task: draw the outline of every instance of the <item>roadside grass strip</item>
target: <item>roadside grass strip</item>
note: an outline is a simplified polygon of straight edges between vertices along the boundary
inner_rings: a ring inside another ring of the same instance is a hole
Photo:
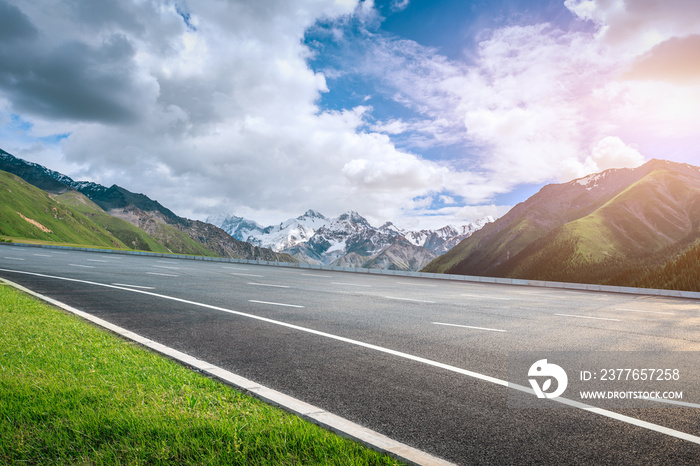
[[[397,461],[323,429],[296,416],[280,410],[182,366],[7,286],[1,286],[0,292],[0,464],[7,464],[288,464],[402,464]]]

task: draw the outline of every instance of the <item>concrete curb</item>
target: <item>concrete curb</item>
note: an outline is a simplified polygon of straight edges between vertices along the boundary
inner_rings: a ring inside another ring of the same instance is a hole
[[[502,278],[432,273],[379,269],[370,269],[309,264],[226,258],[132,251],[87,248],[19,243],[0,243],[0,246],[36,247],[38,248],[95,252],[110,254],[135,255],[218,262],[248,264],[295,268],[304,269],[321,270],[408,277],[414,277],[456,281],[513,285],[602,292],[643,295],[696,299],[700,299],[700,292],[627,287],[559,282]]]
[[[9,280],[0,278],[0,283],[4,283],[93,323],[110,331],[168,357],[188,367],[206,374],[265,402],[292,413],[310,422],[344,437],[355,441],[378,452],[391,456],[412,465],[438,466],[448,466],[453,464],[364,427],[312,405],[251,381],[224,369],[149,339],[49,297],[40,294]]]

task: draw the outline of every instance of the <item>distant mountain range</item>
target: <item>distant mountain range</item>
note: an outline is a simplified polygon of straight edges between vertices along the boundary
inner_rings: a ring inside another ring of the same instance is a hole
[[[302,262],[316,264],[415,271],[419,270],[436,257],[446,252],[489,222],[494,221],[490,216],[475,222],[460,226],[446,226],[438,230],[407,231],[399,228],[389,221],[377,229],[357,212],[351,211],[334,218],[328,218],[313,210],[308,210],[305,214],[278,224],[264,227],[252,220],[225,214],[208,218],[207,222],[217,225],[237,239],[278,252],[289,254]]]
[[[700,167],[660,160],[652,160],[635,169],[613,169],[565,183],[548,185],[524,202],[517,205],[501,218],[487,225],[426,266],[423,271],[544,280],[700,290]]]
[[[121,247],[149,251],[277,261],[296,262],[291,256],[255,246],[235,239],[219,228],[210,224],[180,217],[157,202],[142,194],[136,194],[116,185],[106,187],[95,183],[74,181],[69,177],[37,164],[20,159],[0,149],[0,170],[7,172],[2,178],[8,189],[0,191],[0,198],[3,204],[0,234],[4,236],[48,241],[100,246]],[[7,174],[11,174],[23,180],[27,185]],[[65,229],[69,223],[73,227]]]

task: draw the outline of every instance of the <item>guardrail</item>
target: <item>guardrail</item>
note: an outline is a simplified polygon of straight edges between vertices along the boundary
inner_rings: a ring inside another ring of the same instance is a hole
[[[444,280],[540,287],[630,294],[700,299],[700,292],[629,287],[561,282],[518,279],[446,274],[380,269],[373,269],[297,263],[215,257],[151,252],[77,247],[21,243],[0,243],[0,246],[15,246],[84,251],[112,254],[134,255],[218,262],[262,265],[294,268],[384,275],[425,278]]]

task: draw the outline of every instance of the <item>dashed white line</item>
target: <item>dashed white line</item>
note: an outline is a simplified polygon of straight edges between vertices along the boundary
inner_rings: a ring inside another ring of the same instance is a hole
[[[128,287],[135,288],[152,290],[157,289],[154,287],[144,286],[128,284],[116,283],[114,283],[111,285]]]
[[[414,286],[432,287],[436,287],[439,285],[433,284],[422,284],[418,283],[400,282],[398,281],[395,283],[400,284]]]
[[[25,260],[24,258],[8,257],[4,257],[4,259],[11,260],[23,261]]]
[[[85,268],[94,268],[96,267],[88,265],[74,264],[68,264],[71,266]]]
[[[261,286],[273,287],[280,288],[290,288],[290,286],[284,285],[271,284],[261,283],[250,282],[248,285]]]
[[[95,262],[106,263],[110,261],[95,259],[87,259],[88,262]]]
[[[33,254],[34,256],[41,257],[52,257],[52,255],[44,254]]]
[[[329,275],[312,274],[304,273],[299,274],[303,276],[322,278],[333,278],[333,277]]]
[[[426,300],[408,298],[394,297],[388,296],[384,296],[384,298],[394,300],[408,301],[412,302],[425,303],[436,303],[436,301]]]
[[[0,271],[4,271],[106,287],[110,287],[183,303],[249,318],[289,328],[381,352],[464,375],[473,378],[530,394],[536,395],[532,388],[517,384],[498,378],[406,353],[313,329],[242,312],[211,305],[141,290],[117,287],[111,285],[83,280],[15,270],[0,269]],[[550,399],[554,402],[560,403],[623,422],[700,445],[700,437],[656,424],[562,397]],[[64,304],[47,297],[40,296],[41,298],[65,308]],[[95,319],[95,317],[77,310],[70,310],[76,314]],[[33,293],[29,290],[22,288],[28,292]]]
[[[304,308],[304,306],[300,305],[289,304],[272,302],[253,300],[249,300],[249,302],[253,303],[266,304],[271,305],[288,307],[299,308]]]
[[[161,266],[154,265],[151,267],[158,268],[174,270],[178,270],[181,268],[177,267]]]
[[[231,275],[240,276],[256,277],[261,278],[264,276],[255,274],[240,273],[230,273]]]
[[[331,284],[337,285],[348,286],[365,287],[370,288],[371,286],[372,285],[356,284],[352,283],[336,282],[331,282]]]
[[[462,294],[459,296],[472,297],[482,299],[487,299],[506,300],[511,300],[511,298],[502,297],[488,296],[473,294]]]
[[[577,315],[559,314],[553,314],[557,316],[571,317],[589,319],[597,320],[616,321],[618,322],[622,320],[619,319],[607,318],[598,317],[586,316]]]
[[[250,269],[239,267],[228,267],[224,266],[223,269],[232,270],[248,270]]]
[[[649,311],[632,309],[621,308],[617,308],[616,311],[628,312],[649,313],[653,314],[670,315],[674,315],[674,313],[670,312],[653,311]]]
[[[430,322],[433,324],[438,325],[449,326],[466,328],[498,332],[507,332],[506,330],[498,329],[488,328],[473,326],[446,323],[436,322]]]
[[[179,277],[179,275],[169,274],[164,273],[148,272],[144,272],[147,274],[160,276],[175,277]]]

